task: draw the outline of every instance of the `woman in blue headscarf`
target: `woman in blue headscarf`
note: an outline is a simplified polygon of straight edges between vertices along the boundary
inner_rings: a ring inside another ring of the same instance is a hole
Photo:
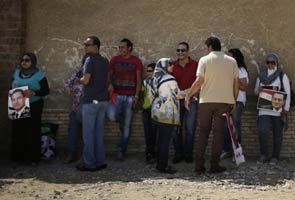
[[[175,173],[176,171],[170,166],[168,166],[169,145],[171,138],[171,136],[175,128],[180,125],[179,112],[180,114],[179,106],[179,102],[178,98],[179,90],[177,83],[175,79],[171,74],[173,71],[173,66],[169,58],[161,58],[156,64],[156,65],[152,81],[152,89],[151,93],[153,94],[154,98],[152,105],[151,112],[153,122],[157,124],[158,129],[159,133],[158,137],[157,164],[156,168],[159,172],[164,173]]]
[[[276,165],[279,159],[282,144],[283,134],[283,128],[284,124],[283,122],[284,116],[286,116],[289,110],[290,106],[290,83],[287,75],[283,71],[280,65],[280,61],[278,55],[274,53],[271,53],[266,56],[266,62],[267,68],[263,70],[259,73],[257,78],[254,92],[258,95],[261,89],[268,89],[282,91],[286,93],[286,100],[281,112],[277,112],[272,110],[258,110],[258,126],[259,136],[260,152],[261,156],[257,162],[260,163],[264,163],[270,160],[270,165]],[[271,129],[273,133],[273,150],[272,155],[273,156],[269,157],[268,150],[268,135]]]
[[[40,133],[41,125],[41,118],[43,106],[43,97],[49,94],[49,88],[47,80],[43,72],[37,68],[37,59],[34,53],[26,53],[22,56],[20,68],[16,69],[13,76],[12,88],[15,88],[24,86],[28,86],[28,90],[24,92],[28,98],[29,97],[31,117],[18,119],[12,121],[12,161],[19,162],[24,162],[27,164],[35,165],[39,162],[41,151],[41,137]]]

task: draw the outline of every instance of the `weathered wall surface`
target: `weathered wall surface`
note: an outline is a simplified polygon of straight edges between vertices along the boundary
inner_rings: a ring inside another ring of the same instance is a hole
[[[8,151],[10,142],[10,122],[7,116],[7,99],[8,89],[10,88],[11,76],[15,68],[24,49],[25,39],[25,26],[26,22],[25,18],[26,16],[25,9],[25,1],[19,0],[1,0],[0,3],[0,106],[0,153],[2,150],[4,154],[8,155]]]
[[[79,0],[28,0],[27,9],[26,51],[35,51],[38,57],[39,68],[46,72],[52,92],[46,99],[46,111],[44,117],[49,120],[54,121],[62,125],[59,135],[61,140],[65,139],[67,123],[66,114],[71,103],[70,97],[66,96],[62,90],[64,81],[75,69],[79,68],[83,51],[83,40],[90,35],[98,35],[102,43],[101,52],[109,58],[117,54],[117,47],[120,40],[124,37],[130,38],[135,44],[134,54],[139,56],[145,64],[163,57],[169,57],[176,58],[175,51],[177,42],[186,41],[191,45],[191,56],[197,60],[207,53],[204,42],[208,36],[215,35],[221,39],[224,51],[233,47],[239,47],[244,54],[250,74],[250,84],[248,94],[252,94],[253,87],[258,64],[261,68],[265,63],[264,56],[268,53],[274,51],[280,55],[284,70],[288,73],[290,78],[295,82],[295,73],[293,67],[295,63],[295,44],[293,20],[295,16],[295,3],[291,0],[201,0],[197,1],[193,0],[103,0],[98,1],[94,0],[83,1]],[[253,154],[257,153],[257,131],[255,125],[255,108],[249,106],[245,116],[245,141],[252,142],[248,149]],[[143,143],[142,132],[138,131],[132,135],[138,142],[132,142],[135,146]],[[295,146],[295,138],[290,139],[290,149],[284,151],[285,155],[295,150],[291,145]],[[108,124],[107,130],[116,130],[113,124]],[[291,138],[295,128],[291,127],[288,132]],[[295,122],[292,115],[291,123]],[[106,140],[110,141],[110,137],[107,136]],[[63,120],[59,120],[59,115]]]

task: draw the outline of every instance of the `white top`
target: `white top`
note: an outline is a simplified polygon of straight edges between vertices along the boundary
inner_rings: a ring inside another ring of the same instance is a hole
[[[246,78],[246,82],[248,86],[249,81],[248,76],[248,74],[245,68],[244,67],[240,67],[239,70],[239,79]],[[239,90],[237,101],[239,102],[243,102],[244,106],[246,102],[246,91],[243,91]]]
[[[283,82],[285,92],[287,95],[286,102],[285,100],[284,110],[289,111],[290,105],[290,99],[291,101],[290,92],[290,84],[288,76],[284,73],[282,80]],[[272,83],[268,85],[263,85],[265,84],[261,83],[259,77],[256,79],[255,90],[254,88],[254,93],[258,95],[259,93],[259,88],[263,86],[271,86],[278,87],[280,91],[281,87],[281,83],[279,75],[276,80]],[[276,116],[280,116],[280,114],[279,112],[264,110],[259,110],[259,115],[267,115]],[[268,76],[269,76],[274,73],[277,69],[277,67],[273,68],[275,69],[268,69]]]
[[[235,104],[234,92],[233,91],[234,79],[237,78],[239,74],[237,64],[234,58],[226,55],[220,51],[212,51],[206,56],[202,57],[199,61],[199,63],[196,75],[199,76],[204,77],[204,82],[201,87],[199,103],[220,103]]]

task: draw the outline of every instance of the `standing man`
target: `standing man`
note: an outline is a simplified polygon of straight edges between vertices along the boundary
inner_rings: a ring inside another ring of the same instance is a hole
[[[190,110],[186,110],[184,106],[184,102],[185,96],[187,92],[195,80],[196,78],[196,74],[198,63],[194,60],[190,58],[189,53],[189,44],[185,42],[180,42],[176,50],[177,55],[178,59],[173,62],[174,68],[172,75],[176,78],[180,91],[180,116],[181,126],[177,129],[176,133],[173,138],[175,151],[175,155],[173,161],[175,163],[180,163],[184,158],[187,163],[191,163],[193,160],[193,148],[196,125],[198,102],[193,98],[190,100],[189,105]],[[185,135],[183,136],[182,126],[183,122],[185,127]]]
[[[197,146],[196,159],[196,166],[195,170],[197,174],[201,174],[205,172],[205,168],[204,166],[205,162],[204,155],[210,132],[212,128],[213,135],[210,172],[215,173],[224,172],[226,168],[219,165],[220,156],[223,146],[223,132],[225,121],[224,113],[234,109],[235,104],[239,89],[238,80],[238,68],[235,59],[228,56],[221,52],[221,45],[219,39],[215,37],[209,37],[205,43],[208,49],[209,55],[202,57],[199,61],[199,65],[197,71],[197,77],[190,90],[185,98],[185,106],[189,111],[189,106],[190,100],[196,92],[197,92],[201,89],[200,93],[199,108],[199,117],[200,135]]]
[[[116,103],[114,113],[108,113],[110,118],[115,118],[116,121],[120,123],[121,140],[118,146],[118,152],[117,159],[123,161],[125,152],[127,148],[127,144],[130,136],[133,113],[132,109],[133,105],[138,103],[139,93],[141,89],[141,82],[142,80],[141,75],[143,67],[141,61],[138,57],[131,55],[133,48],[133,43],[128,39],[125,38],[121,40],[119,47],[120,55],[113,57],[110,62],[110,79],[112,82],[109,87],[109,91],[114,90],[114,93],[117,94],[116,99]]]
[[[107,167],[105,163],[104,134],[104,119],[108,103],[108,80],[109,64],[108,60],[99,53],[100,47],[100,40],[95,36],[90,36],[84,41],[85,53],[89,55],[86,59],[83,68],[83,74],[80,79],[76,79],[76,83],[83,85],[81,101],[82,107],[82,119],[83,141],[83,164],[77,166],[77,169],[81,171],[94,171],[103,169]]]

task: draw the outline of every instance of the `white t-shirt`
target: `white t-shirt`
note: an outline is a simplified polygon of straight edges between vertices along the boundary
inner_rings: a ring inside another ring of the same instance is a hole
[[[240,67],[239,70],[239,79],[246,78],[247,86],[249,82],[248,75],[248,74],[245,68],[244,67]],[[246,102],[246,91],[243,91],[239,90],[237,101],[239,102],[243,102],[244,106]]]

